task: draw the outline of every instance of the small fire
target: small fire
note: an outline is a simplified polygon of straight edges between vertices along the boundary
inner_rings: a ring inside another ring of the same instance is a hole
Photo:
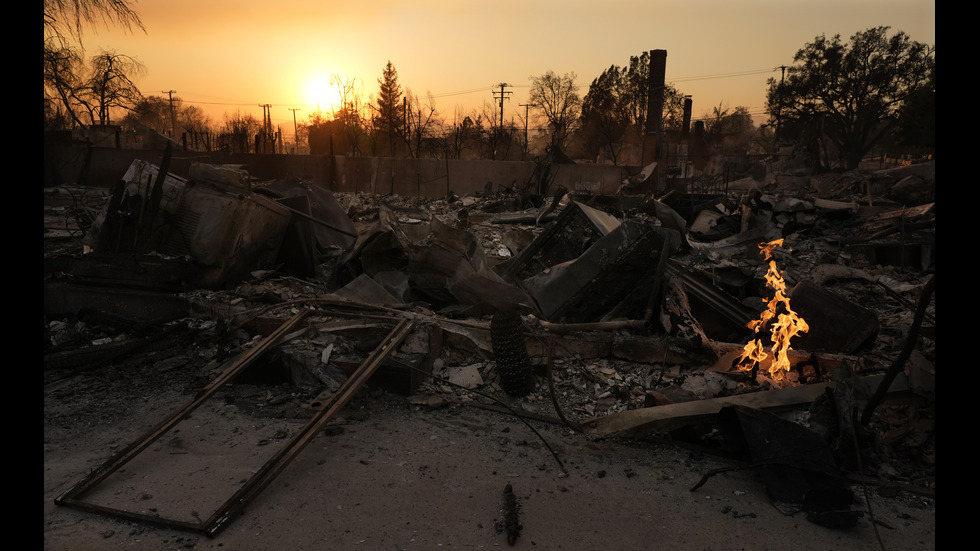
[[[785,296],[786,284],[778,270],[771,254],[775,247],[783,245],[783,238],[767,243],[760,244],[761,254],[765,255],[769,263],[769,270],[765,277],[768,286],[775,290],[774,297],[769,301],[767,310],[763,312],[758,320],[750,321],[746,326],[755,331],[755,336],[746,345],[738,362],[740,370],[749,370],[769,356],[764,349],[760,333],[771,323],[771,337],[773,358],[769,370],[770,375],[782,370],[789,371],[791,367],[788,355],[790,340],[801,332],[807,332],[809,328],[804,319],[791,310],[789,298]]]

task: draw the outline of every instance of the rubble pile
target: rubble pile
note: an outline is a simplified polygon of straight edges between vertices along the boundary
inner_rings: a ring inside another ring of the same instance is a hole
[[[419,407],[507,406],[509,410],[601,437],[667,435],[681,439],[687,417],[637,418],[683,404],[705,404],[751,394],[781,400],[779,391],[866,381],[889,372],[908,347],[907,361],[898,367],[910,405],[877,404],[863,463],[866,473],[934,486],[934,299],[922,293],[935,274],[934,160],[929,165],[810,178],[809,185],[738,181],[722,193],[607,197],[564,192],[531,208],[521,195],[501,192],[439,199],[330,193],[302,181],[249,182],[233,170],[202,169],[188,182],[144,166],[93,205],[91,191],[66,188],[45,189],[45,384],[57,386],[94,369],[151,367],[157,373],[181,374],[198,387],[215,378],[233,360],[296,313],[309,311],[304,323],[224,391],[224,399],[260,415],[308,416],[311,404],[339,390],[401,318],[414,321],[411,331],[384,360],[367,386],[402,395]],[[746,323],[759,319],[773,295],[761,246],[780,241],[769,249],[796,310],[811,328],[789,344],[792,369],[771,373],[759,364],[750,372],[735,367],[742,349],[754,336]],[[841,452],[840,429],[822,417],[814,399],[775,403],[801,424],[816,429]],[[838,408],[868,406],[869,393],[844,405],[838,395]],[[139,220],[139,213],[159,213],[158,220]],[[823,386],[813,396],[832,395],[833,386]],[[694,439],[710,445],[705,432]]]

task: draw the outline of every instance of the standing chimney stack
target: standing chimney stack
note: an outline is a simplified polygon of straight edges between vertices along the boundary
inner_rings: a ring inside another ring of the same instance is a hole
[[[650,50],[650,57],[648,100],[645,134],[643,145],[642,162],[643,167],[661,160],[664,96],[665,90],[665,71],[667,50]],[[658,166],[653,172],[650,180],[655,188],[659,181],[660,167]]]
[[[684,98],[683,117],[682,136],[685,140],[689,137],[690,133],[690,125],[692,113],[692,100],[689,96]]]

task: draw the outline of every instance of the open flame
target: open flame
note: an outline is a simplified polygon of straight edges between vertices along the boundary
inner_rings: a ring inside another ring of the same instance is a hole
[[[774,297],[769,301],[767,310],[763,311],[759,319],[751,321],[745,326],[754,330],[755,335],[745,346],[742,355],[738,360],[739,370],[749,370],[769,356],[764,349],[761,333],[771,326],[771,338],[773,358],[768,370],[771,375],[781,371],[789,371],[791,367],[788,355],[790,348],[790,339],[802,332],[807,332],[809,328],[804,319],[791,310],[789,297],[785,296],[786,285],[771,255],[776,246],[782,246],[783,238],[759,245],[761,252],[769,262],[769,269],[765,277],[768,286],[774,289]]]

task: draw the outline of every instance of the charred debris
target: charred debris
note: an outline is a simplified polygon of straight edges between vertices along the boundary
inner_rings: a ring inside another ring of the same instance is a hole
[[[268,345],[236,373],[237,382],[276,390],[224,398],[269,415],[310,415],[312,405],[350,389],[351,381],[401,394],[418,407],[480,407],[508,412],[534,421],[561,424],[592,438],[658,439],[732,457],[761,470],[774,501],[796,504],[813,521],[844,528],[858,521],[846,485],[859,481],[930,495],[934,491],[935,229],[935,161],[884,170],[818,175],[780,174],[721,183],[710,179],[643,194],[626,194],[637,182],[625,181],[620,195],[603,195],[549,188],[546,181],[470,196],[437,198],[336,194],[301,179],[254,181],[242,166],[195,164],[186,179],[167,172],[168,156],[158,166],[135,160],[114,189],[45,188],[45,385],[71,385],[73,378],[107,365],[153,365],[157,371],[193,373],[212,380],[263,342]],[[778,334],[793,315],[796,328],[790,337]],[[266,340],[288,322],[290,333]]]

